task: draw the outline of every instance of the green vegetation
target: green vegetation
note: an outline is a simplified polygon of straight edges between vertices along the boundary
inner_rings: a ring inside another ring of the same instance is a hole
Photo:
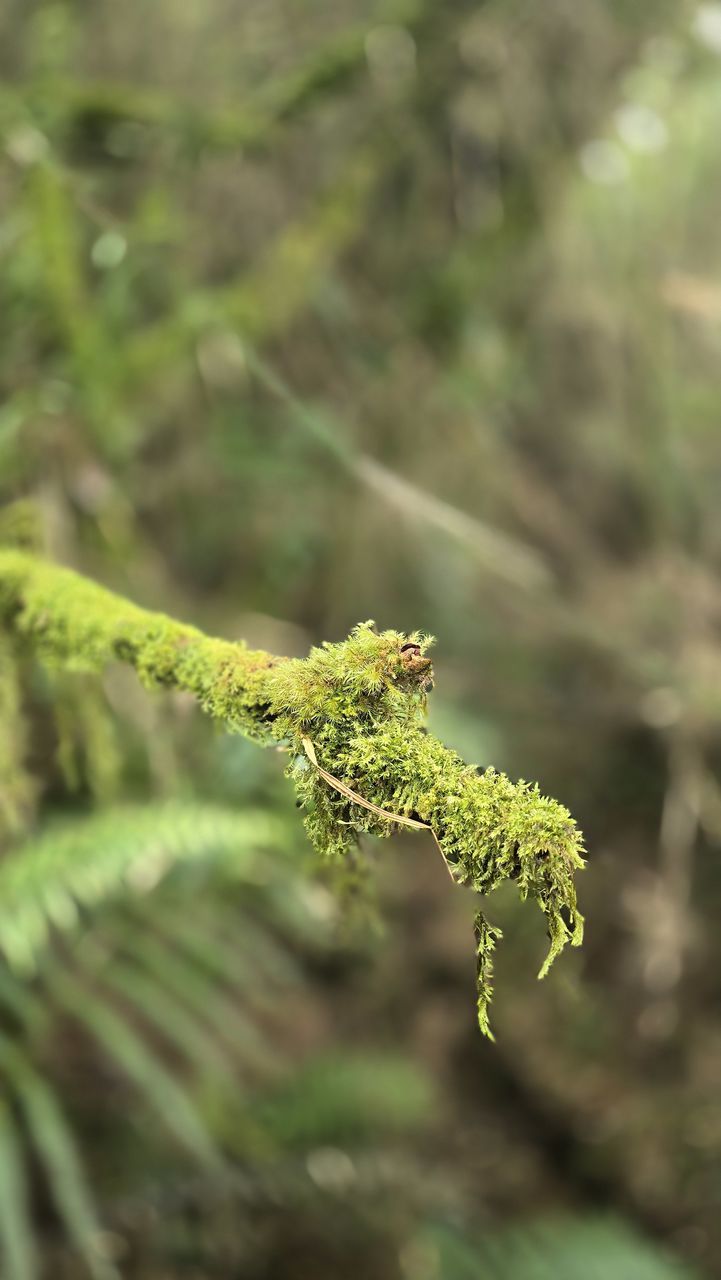
[[[584,920],[577,910],[573,873],[582,866],[581,838],[567,810],[525,783],[514,784],[490,768],[480,774],[425,731],[423,721],[432,674],[427,637],[388,631],[377,634],[371,622],[358,626],[346,641],[314,649],[306,660],[284,660],[205,636],[162,615],[148,613],[73,574],[16,551],[0,552],[0,622],[33,645],[42,659],[77,670],[100,670],[112,660],[130,662],[146,685],[178,688],[193,694],[207,712],[259,742],[282,744],[294,755],[289,771],[307,816],[306,827],[317,850],[331,858],[345,853],[362,832],[385,837],[405,819],[430,828],[455,882],[486,895],[507,879],[515,882],[522,898],[533,897],[547,916],[551,949],[539,975],[543,977],[566,943],[581,944]],[[488,1007],[492,992],[492,953],[501,934],[477,914],[478,1024],[489,1036]],[[15,719],[7,722],[14,735]]]
[[[4,1190],[0,1234],[8,1280],[25,1280],[38,1274],[29,1193],[35,1164],[40,1165],[65,1232],[93,1278],[107,1280],[120,1274],[103,1249],[99,1197],[108,1185],[93,1187],[86,1168],[87,1129],[94,1103],[74,1094],[64,1098],[60,1045],[71,1032],[101,1061],[98,1070],[118,1073],[117,1097],[133,1092],[151,1121],[146,1148],[147,1161],[157,1160],[155,1128],[169,1135],[181,1157],[197,1162],[216,1180],[229,1176],[197,1083],[201,1078],[217,1092],[227,1154],[274,1145],[262,1122],[244,1114],[244,1079],[267,1073],[275,1053],[256,1016],[244,1015],[235,1001],[248,984],[265,984],[258,1011],[278,1000],[279,980],[293,984],[301,980],[291,950],[310,926],[320,948],[323,933],[287,856],[287,828],[262,813],[237,814],[219,807],[174,804],[161,809],[118,807],[96,817],[58,823],[24,845],[21,856],[9,856],[0,867],[3,907],[0,946],[9,966],[0,970],[0,1066],[4,1082],[0,1182]],[[225,903],[209,916],[196,915],[178,935],[168,919],[189,911],[193,880],[177,877],[183,865],[193,867],[200,883],[223,883]],[[232,966],[222,938],[228,928],[243,937]],[[221,962],[226,970],[223,984],[210,966]],[[271,923],[276,931],[258,938],[258,929]],[[150,897],[155,905],[149,917],[145,905]]]
[[[124,0],[7,0],[0,14],[0,1181],[0,1272],[10,1280],[228,1280],[537,1280],[551,1276],[706,1280],[721,1273],[721,874],[721,446],[718,371],[721,348],[721,16],[715,0],[543,0]],[[561,796],[584,830],[590,858],[577,887],[590,929],[541,984],[533,975],[581,936],[573,883],[583,849],[567,810],[546,796]]]

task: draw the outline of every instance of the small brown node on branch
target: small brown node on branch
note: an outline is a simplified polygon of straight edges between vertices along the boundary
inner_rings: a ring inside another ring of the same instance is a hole
[[[401,646],[400,652],[405,674],[425,692],[430,691],[433,687],[433,669],[431,659],[423,656],[420,645],[415,642],[407,642]]]

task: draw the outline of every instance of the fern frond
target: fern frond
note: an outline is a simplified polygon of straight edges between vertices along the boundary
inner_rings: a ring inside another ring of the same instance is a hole
[[[162,985],[152,973],[139,970],[136,966],[120,961],[116,955],[103,977],[103,989],[120,998],[133,1010],[137,1011],[153,1030],[159,1030],[172,1048],[201,1073],[227,1074],[231,1068],[230,1056],[217,1041],[210,1027],[206,1026]]]
[[[71,1239],[84,1259],[94,1280],[120,1280],[116,1269],[98,1253],[96,1246],[100,1231],[100,1225],[88,1187],[74,1137],[53,1090],[39,1073],[17,1044],[2,1036],[0,1040],[0,1066],[13,1087],[13,1091],[23,1111],[28,1130],[43,1166],[61,1218]],[[9,1252],[10,1240],[5,1232],[6,1248]],[[26,1251],[26,1261],[30,1264],[30,1257]]]
[[[275,879],[293,896],[297,879],[282,850],[287,844],[288,825],[263,813],[242,813],[209,805],[172,803],[159,808],[132,806],[55,824],[0,863],[0,949],[9,963],[0,963],[0,1004],[7,1030],[0,1038],[0,1074],[10,1104],[7,1115],[20,1114],[68,1234],[95,1280],[114,1279],[115,1269],[98,1253],[99,1217],[84,1172],[79,1141],[59,1105],[52,1080],[52,1039],[56,1027],[72,1020],[179,1143],[209,1171],[224,1168],[194,1094],[201,1081],[231,1079],[234,1104],[239,1090],[230,1068],[240,1065],[264,1078],[278,1061],[256,1023],[247,992],[259,985],[269,988],[300,980],[297,965],[287,953],[288,923],[279,921],[271,938],[261,922],[273,921],[280,902],[273,891]],[[0,1191],[4,1180],[7,1212],[0,1211],[0,1236],[11,1280],[37,1280],[36,1264],[23,1244],[22,1190],[26,1156],[22,1135],[9,1122],[0,1133]],[[211,883],[224,886],[211,911],[206,904],[197,912],[192,891],[200,877],[205,892]]]
[[[143,973],[149,973],[162,989],[187,1008],[207,1029],[207,1035],[215,1037],[231,1051],[235,1061],[254,1070],[269,1071],[274,1065],[274,1056],[247,1012],[247,988],[243,988],[243,1002],[237,1000],[239,976],[228,948],[219,948],[211,928],[199,928],[196,922],[171,915],[163,916],[162,902],[155,907],[158,919],[130,923],[118,937],[119,948]]]
[[[171,1072],[167,1070],[127,1020],[67,972],[54,969],[48,979],[52,993],[59,1004],[85,1027],[88,1032],[104,1049],[112,1060],[118,1064],[178,1140],[205,1165],[218,1167],[219,1158],[205,1126],[190,1098]]]
[[[53,928],[66,932],[78,923],[80,908],[96,908],[111,898],[148,892],[178,864],[223,858],[236,875],[264,878],[258,852],[277,846],[283,825],[265,813],[236,813],[211,806],[171,804],[163,808],[133,807],[111,809],[78,822],[57,825],[0,862],[0,949],[15,969],[29,974],[36,970],[39,955],[47,945]]]
[[[0,1241],[3,1257],[3,1273],[7,1280],[34,1280],[37,1268],[37,1261],[28,1203],[27,1186],[27,1174],[22,1144],[11,1109],[5,1101],[0,1098]]]

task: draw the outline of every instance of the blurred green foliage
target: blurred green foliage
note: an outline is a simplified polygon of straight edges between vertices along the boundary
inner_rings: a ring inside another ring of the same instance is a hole
[[[576,1223],[561,1220],[531,1225],[523,1230],[513,1229],[484,1240],[481,1257],[450,1231],[430,1231],[424,1245],[430,1252],[437,1250],[440,1257],[440,1272],[446,1280],[576,1280],[580,1275],[592,1280],[682,1280],[691,1274],[674,1260],[666,1258],[637,1239],[617,1220],[602,1220]],[[419,1242],[418,1249],[421,1257],[423,1244]]]
[[[718,358],[721,293],[718,216],[721,11],[716,3],[477,0],[246,0],[122,5],[8,0],[0,17],[0,502],[29,498],[41,524],[12,533],[145,604],[275,652],[299,653],[364,618],[440,637],[430,725],[468,757],[534,778],[578,813],[591,855],[581,906],[594,924],[578,961],[537,990],[523,976],[543,944],[519,918],[499,967],[498,1048],[479,1046],[469,1014],[468,915],[422,847],[383,857],[380,914],[394,920],[387,938],[332,921],[335,900],[308,878],[295,837],[273,837],[261,866],[282,864],[339,935],[319,958],[312,915],[241,877],[246,855],[211,857],[198,810],[291,829],[277,760],[212,732],[179,697],[153,701],[115,669],[91,689],[81,676],[47,679],[5,650],[0,657],[2,737],[0,809],[8,837],[0,885],[21,865],[29,934],[43,950],[49,914],[32,880],[60,830],[67,881],[53,908],[62,917],[82,880],[82,850],[99,830],[109,881],[143,859],[152,822],[176,867],[148,893],[100,893],[69,931],[51,929],[53,964],[30,980],[3,969],[0,1215],[8,1275],[83,1275],[80,1257],[60,1243],[58,1215],[89,1258],[90,1211],[103,1220],[94,1265],[153,1280],[170,1275],[431,1280],[474,1275],[588,1275],[598,1255],[611,1275],[675,1274],[638,1233],[660,1237],[701,1274],[718,1275],[721,1256],[719,947],[721,795]],[[256,1020],[242,962],[244,930],[257,950],[298,961],[303,979],[272,989],[272,1061],[247,1084],[269,1126],[256,1128],[204,1065],[189,1066],[167,1039],[211,1054],[214,1037],[190,1036],[185,995],[218,1026]],[[194,1179],[150,1119],[182,1089],[235,1177]],[[183,859],[163,817],[169,799],[198,814],[199,857]],[[603,1206],[633,1226],[527,1226]],[[19,661],[29,714],[24,744],[5,672]],[[380,1117],[362,1152],[350,1147],[355,1107]],[[427,1106],[399,1051],[433,1082],[439,1110]],[[124,848],[114,804],[133,807]],[[377,1069],[385,1103],[363,1082]],[[136,1063],[137,1113],[125,1076]],[[310,1119],[327,1098],[328,1123]],[[289,1083],[285,1111],[275,1070]],[[518,906],[499,903],[504,926]]]

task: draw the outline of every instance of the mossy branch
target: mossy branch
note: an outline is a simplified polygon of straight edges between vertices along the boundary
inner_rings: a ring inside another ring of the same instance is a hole
[[[230,728],[260,739],[271,738],[265,718],[269,708],[263,679],[276,661],[268,654],[248,649],[245,645],[208,637],[196,629],[137,606],[69,570],[53,565],[22,551],[0,549],[0,626],[27,640],[44,663],[76,670],[99,671],[116,660],[132,665],[145,686],[174,688],[191,693],[206,712],[227,722]]]
[[[261,743],[286,746],[290,754],[289,772],[306,813],[305,825],[317,849],[328,857],[344,856],[363,832],[383,837],[400,828],[399,818],[430,827],[455,882],[485,895],[507,879],[515,882],[522,897],[534,897],[547,917],[550,946],[540,977],[567,943],[581,944],[583,921],[576,904],[574,872],[583,866],[581,835],[567,810],[525,782],[514,783],[490,768],[480,773],[427,732],[423,724],[432,675],[428,637],[388,631],[378,634],[371,623],[360,624],[345,641],[313,649],[306,659],[285,659],[206,635],[166,616],[144,610],[76,574],[18,550],[0,551],[0,628],[29,643],[44,663],[97,672],[115,660],[131,664],[146,686],[178,688],[193,694],[207,713]],[[479,913],[476,923],[479,1022],[486,1035],[492,984],[492,953],[500,934]]]

